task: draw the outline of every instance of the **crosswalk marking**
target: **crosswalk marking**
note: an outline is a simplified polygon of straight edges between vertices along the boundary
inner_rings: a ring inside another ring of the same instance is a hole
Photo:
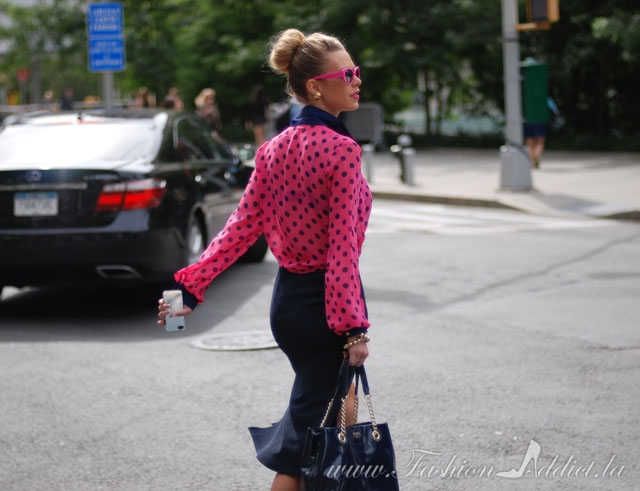
[[[564,229],[609,226],[616,222],[602,219],[556,217],[532,215],[512,210],[493,209],[410,203],[395,201],[380,201],[375,203],[371,216],[367,233],[421,232],[448,235],[474,235],[504,233],[540,229]]]

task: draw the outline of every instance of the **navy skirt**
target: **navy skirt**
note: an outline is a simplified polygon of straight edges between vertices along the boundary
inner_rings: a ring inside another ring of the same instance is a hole
[[[300,462],[308,426],[320,426],[329,401],[333,395],[337,377],[343,357],[344,336],[337,335],[329,329],[325,314],[325,297],[324,270],[300,275],[280,268],[277,274],[272,299],[270,316],[272,332],[279,346],[288,358],[295,373],[295,377],[288,407],[280,421],[266,428],[249,428],[256,450],[258,460],[268,468],[276,472],[300,477]]]
[[[524,123],[523,128],[524,138],[532,138],[547,137],[547,123]]]

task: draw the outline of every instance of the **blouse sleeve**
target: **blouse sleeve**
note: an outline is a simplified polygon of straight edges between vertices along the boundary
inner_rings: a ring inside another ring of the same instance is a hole
[[[352,329],[369,327],[359,272],[359,258],[365,231],[359,225],[358,208],[364,180],[361,173],[360,148],[355,142],[351,143],[343,141],[336,149],[334,157],[336,163],[329,174],[330,198],[329,215],[329,247],[327,257],[327,268],[325,276],[325,303],[327,321],[330,329],[339,334],[345,334]]]
[[[259,199],[257,171],[254,170],[237,209],[231,215],[227,221],[225,226],[214,238],[200,257],[199,261],[184,268],[175,273],[174,277],[176,281],[184,286],[201,303],[204,299],[204,293],[211,282],[236,261],[254,244],[263,232],[262,213],[260,208]]]

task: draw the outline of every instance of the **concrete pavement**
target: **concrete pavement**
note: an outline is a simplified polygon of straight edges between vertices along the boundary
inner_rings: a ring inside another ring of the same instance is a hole
[[[389,152],[377,152],[373,155],[369,169],[370,185],[375,197],[460,205],[511,208],[534,214],[580,218],[614,218],[640,221],[640,153],[612,153],[545,151],[539,169],[532,169],[533,190],[527,191],[512,191],[500,189],[501,167],[499,149],[453,149],[435,148],[416,151],[413,157],[413,185],[403,184],[400,179],[400,166],[395,156]]]

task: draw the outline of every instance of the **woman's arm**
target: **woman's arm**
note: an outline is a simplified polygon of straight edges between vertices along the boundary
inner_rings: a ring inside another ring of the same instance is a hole
[[[343,140],[332,157],[334,168],[330,171],[329,246],[327,257],[327,269],[325,277],[325,295],[327,322],[332,330],[340,334],[347,334],[350,330],[368,328],[370,324],[367,319],[366,308],[361,287],[359,267],[359,259],[364,233],[358,211],[364,180],[361,173],[361,150],[357,143]]]

